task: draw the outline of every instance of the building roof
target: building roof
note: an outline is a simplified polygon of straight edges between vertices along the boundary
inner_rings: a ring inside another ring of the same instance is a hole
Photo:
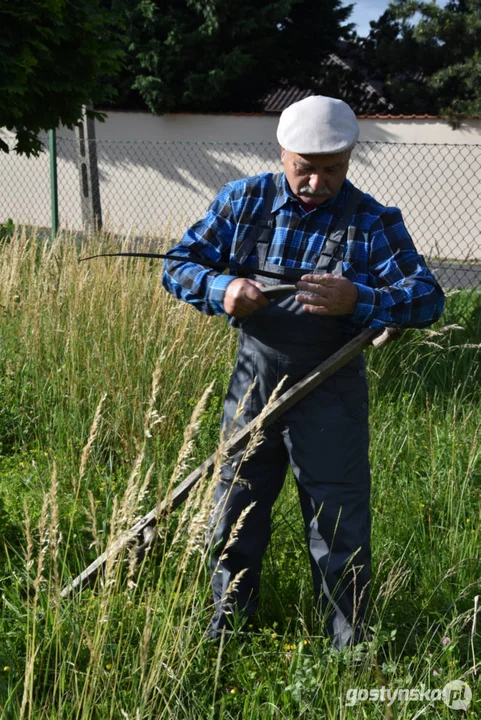
[[[263,98],[260,103],[263,111],[267,113],[279,113],[293,103],[315,94],[328,94],[344,100],[349,103],[356,115],[362,117],[382,116],[387,117],[394,110],[394,106],[382,94],[382,83],[363,78],[360,72],[354,73],[355,61],[348,57],[342,59],[338,54],[331,53],[323,63],[317,76],[312,78],[309,88],[302,88],[291,85],[283,81]],[[335,92],[333,92],[333,74],[336,79],[335,86]]]
[[[356,115],[360,119],[372,119],[395,120],[445,120],[446,116],[437,115],[421,114],[420,115],[414,114],[372,114],[370,115]]]

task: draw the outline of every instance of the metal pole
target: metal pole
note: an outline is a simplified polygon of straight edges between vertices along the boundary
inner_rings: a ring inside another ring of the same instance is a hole
[[[51,197],[51,225],[52,239],[56,238],[58,230],[59,217],[58,206],[58,194],[57,171],[57,157],[56,134],[56,130],[52,128],[49,132],[50,171]]]
[[[98,232],[102,227],[102,218],[99,177],[95,129],[95,120],[87,116],[87,111],[90,107],[84,106],[82,114],[82,118],[76,129],[77,145],[77,156],[80,175],[80,184],[82,219],[84,227],[94,232]]]

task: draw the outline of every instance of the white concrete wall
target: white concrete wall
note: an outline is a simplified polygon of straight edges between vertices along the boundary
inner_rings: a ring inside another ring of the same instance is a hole
[[[257,115],[195,115],[179,114],[156,117],[146,113],[110,112],[105,123],[96,124],[103,218],[113,230],[160,234],[175,237],[203,214],[213,196],[223,183],[236,178],[280,168],[278,147],[275,138],[278,117]],[[401,206],[407,224],[420,251],[429,257],[444,257],[458,260],[481,259],[481,120],[465,121],[457,131],[440,120],[360,120],[361,136],[352,160],[349,176],[354,183],[383,203]],[[20,222],[48,226],[50,221],[49,160],[46,152],[38,160],[0,154],[0,223],[10,217]],[[58,169],[61,224],[81,228],[80,198],[73,132],[61,128],[58,132]]]
[[[104,123],[96,123],[97,140],[167,142],[175,141],[192,142],[276,142],[277,115],[236,114],[228,115],[211,115],[179,113],[156,116],[146,113],[112,111]],[[434,144],[481,144],[481,120],[472,119],[464,121],[459,129],[453,130],[447,122],[440,120],[414,119],[397,120],[389,119],[373,119],[359,118],[360,141],[369,142],[419,143]],[[59,137],[71,137],[73,132],[61,128],[58,132]]]
[[[361,131],[359,140],[367,142],[379,142],[415,144],[441,144],[458,145],[462,144],[477,145],[481,144],[481,119],[464,120],[460,127],[453,130],[446,121],[425,119],[358,119]]]

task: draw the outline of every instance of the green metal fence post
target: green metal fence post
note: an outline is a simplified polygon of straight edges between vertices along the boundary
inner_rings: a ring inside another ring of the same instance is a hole
[[[51,197],[51,215],[52,239],[55,239],[58,231],[59,216],[58,207],[58,194],[57,171],[57,157],[56,134],[56,130],[52,128],[49,132],[50,171]]]

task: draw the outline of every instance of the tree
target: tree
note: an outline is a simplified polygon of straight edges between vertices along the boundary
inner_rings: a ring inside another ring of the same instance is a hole
[[[134,107],[143,106],[158,114],[175,111],[252,111],[258,109],[258,100],[281,79],[301,85],[309,84],[313,75],[318,71],[322,58],[335,49],[336,42],[350,27],[341,25],[350,15],[352,6],[342,7],[340,0],[194,0],[104,0],[110,8],[124,17],[130,41],[125,69],[118,81],[121,105]]]
[[[105,83],[106,77],[118,70],[122,53],[120,32],[114,23],[112,16],[99,6],[99,0],[0,0],[0,21],[2,25],[0,86],[1,97],[0,126],[16,132],[15,150],[19,153],[38,154],[42,146],[37,136],[40,131],[54,128],[61,123],[71,128],[80,120],[83,104],[104,101],[114,88]],[[0,150],[9,151],[8,145],[0,139]]]
[[[425,45],[419,43],[416,38],[414,26],[406,19],[400,19],[391,6],[377,20],[370,23],[371,30],[367,38],[356,38],[359,65],[363,68],[370,80],[382,84],[383,95],[392,103],[395,112],[406,114],[438,114],[438,105],[436,95],[426,84],[427,78],[440,67],[442,60],[438,47],[432,43]]]
[[[439,68],[428,77],[427,85],[436,95],[440,113],[455,119],[462,115],[481,114],[481,0],[451,0],[443,9],[434,2],[417,2],[409,3],[409,7],[405,8],[404,3],[399,0],[395,10],[399,16],[411,17],[417,12],[421,12],[421,18],[414,29],[415,37],[420,46],[435,48],[439,59],[442,58]]]
[[[370,75],[385,82],[384,92],[398,110],[404,113],[422,113],[447,115],[454,121],[462,115],[479,114],[481,109],[481,0],[452,0],[443,8],[434,3],[417,0],[395,0],[378,20],[371,23],[371,32],[365,40],[358,39],[360,61]]]

